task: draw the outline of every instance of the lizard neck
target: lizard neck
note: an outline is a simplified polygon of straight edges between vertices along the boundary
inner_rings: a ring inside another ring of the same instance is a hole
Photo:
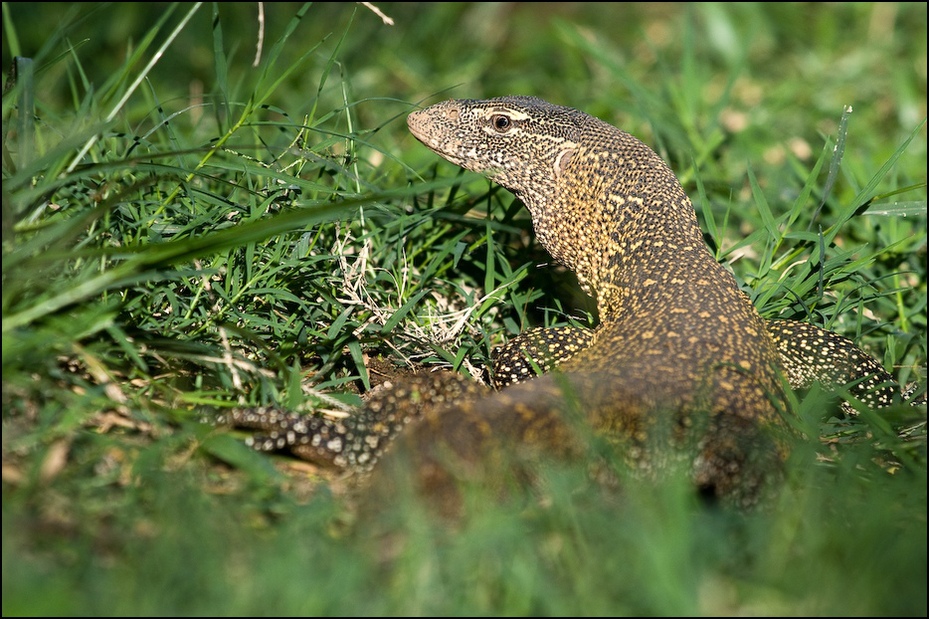
[[[632,157],[625,151],[616,152],[609,150],[583,154],[579,159],[588,163],[575,171],[569,166],[552,192],[547,195],[520,195],[530,211],[538,240],[553,257],[576,273],[582,289],[596,300],[601,321],[611,320],[625,307],[631,295],[644,302],[659,289],[654,285],[659,282],[664,301],[678,289],[682,295],[693,284],[694,274],[715,281],[728,276],[708,252],[691,202],[670,169],[650,150]],[[612,170],[611,174],[589,174],[589,169]]]

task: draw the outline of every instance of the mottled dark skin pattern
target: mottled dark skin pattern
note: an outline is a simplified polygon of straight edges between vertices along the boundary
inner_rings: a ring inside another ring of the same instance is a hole
[[[865,378],[851,393],[873,407],[888,405],[898,391],[887,371],[848,340],[808,324],[764,321],[729,272],[716,262],[705,245],[692,204],[672,171],[649,147],[627,133],[582,112],[529,97],[514,96],[488,100],[450,100],[410,114],[409,129],[428,148],[457,165],[484,174],[518,196],[530,211],[537,239],[555,259],[574,271],[582,288],[596,301],[600,323],[595,329],[530,330],[498,350],[493,373],[498,392],[488,392],[448,374],[419,376],[411,384],[384,389],[352,419],[315,421],[270,410],[232,413],[232,423],[266,431],[251,442],[260,450],[289,449],[297,455],[322,464],[355,470],[374,470],[373,487],[389,487],[401,460],[413,470],[418,489],[454,507],[456,481],[496,479],[504,469],[519,475],[536,456],[582,458],[593,436],[606,439],[623,459],[647,475],[659,471],[669,448],[688,462],[694,483],[705,493],[744,505],[753,504],[776,474],[784,454],[777,437],[786,411],[785,378],[796,388],[818,380],[843,386]]]

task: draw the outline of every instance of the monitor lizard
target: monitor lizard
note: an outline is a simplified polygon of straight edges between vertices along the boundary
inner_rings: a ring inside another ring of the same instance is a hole
[[[373,471],[376,487],[389,486],[392,467],[375,464],[382,459],[411,461],[418,489],[454,503],[456,480],[493,480],[515,459],[529,461],[536,456],[580,457],[596,437],[606,440],[633,468],[649,473],[660,469],[668,446],[685,460],[694,484],[705,494],[748,506],[756,502],[787,453],[777,433],[785,428],[785,382],[797,389],[817,381],[843,387],[869,407],[880,408],[900,400],[899,386],[878,361],[838,334],[801,322],[763,319],[729,272],[715,260],[705,244],[692,203],[669,166],[647,145],[624,131],[580,111],[527,96],[508,96],[485,100],[450,100],[410,113],[407,124],[415,137],[438,155],[462,167],[483,174],[515,194],[529,210],[537,239],[553,258],[574,272],[582,289],[595,300],[600,324],[595,328],[533,329],[514,338],[494,353],[493,391],[453,373],[422,374],[378,390],[356,414],[341,420],[289,412],[273,407],[234,410],[227,415],[233,425],[261,431],[247,440],[256,450],[287,450],[314,463],[352,471]]]

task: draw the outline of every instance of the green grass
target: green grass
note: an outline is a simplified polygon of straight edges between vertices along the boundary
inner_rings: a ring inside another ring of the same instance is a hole
[[[409,135],[403,118],[417,105],[446,98],[530,94],[585,110],[637,135],[669,161],[693,199],[708,241],[766,317],[808,320],[852,337],[903,382],[926,381],[926,9],[923,3],[629,5],[484,3],[378,4],[396,23],[390,27],[361,5],[264,3],[263,45],[257,67],[258,5],[3,3],[4,82],[15,65],[17,81],[3,96],[3,614],[404,614],[926,614],[926,410],[905,407],[843,420],[817,391],[797,397],[794,446],[783,491],[768,509],[748,514],[706,508],[675,476],[654,485],[628,480],[621,493],[589,483],[585,469],[546,468],[537,494],[496,502],[477,492],[473,517],[450,531],[410,498],[399,497],[373,522],[352,520],[339,483],[280,458],[251,453],[236,437],[200,423],[200,413],[236,404],[279,403],[301,411],[356,403],[375,354],[398,364],[442,365],[479,376],[492,348],[530,325],[592,324],[593,306],[532,240],[528,215],[510,194],[441,160]]]

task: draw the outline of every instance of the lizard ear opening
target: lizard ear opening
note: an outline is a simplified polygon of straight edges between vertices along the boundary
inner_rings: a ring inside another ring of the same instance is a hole
[[[558,153],[555,159],[554,166],[554,172],[556,179],[560,178],[563,174],[565,169],[572,159],[575,152],[575,147],[567,147]]]

